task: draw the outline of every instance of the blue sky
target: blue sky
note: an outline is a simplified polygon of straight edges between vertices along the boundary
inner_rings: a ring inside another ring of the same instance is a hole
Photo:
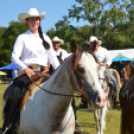
[[[44,20],[42,20],[41,25],[42,25],[42,29],[44,33],[52,27],[54,27],[55,23],[59,20],[61,20],[63,15],[67,15],[68,13],[68,9],[72,7],[71,6],[75,4],[78,5],[75,1],[76,0],[37,0],[39,1],[35,0],[0,0],[0,26],[8,27],[9,23],[9,22],[13,21],[17,21],[19,13],[26,12],[31,8],[37,8],[37,9],[41,14],[44,10],[46,12],[46,16]],[[78,22],[74,19],[75,20],[70,19],[72,25],[77,26],[82,26],[89,23],[86,21],[82,21],[82,20]]]

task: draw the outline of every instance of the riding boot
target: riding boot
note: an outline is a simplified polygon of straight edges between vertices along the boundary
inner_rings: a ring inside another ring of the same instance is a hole
[[[11,121],[13,112],[17,104],[17,101],[14,101],[10,98],[9,98],[6,104],[4,111],[4,119],[5,117],[4,122],[2,129],[2,134],[4,134],[4,131],[6,134],[6,130],[7,132],[9,128],[10,130],[9,125]]]

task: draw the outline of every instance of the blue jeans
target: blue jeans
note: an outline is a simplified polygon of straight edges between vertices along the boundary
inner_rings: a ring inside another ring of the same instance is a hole
[[[34,72],[37,76],[40,72],[41,71],[34,71]]]
[[[110,78],[112,82],[113,82],[115,95],[117,96],[118,92],[117,91],[117,83],[115,78],[111,73],[111,71],[110,73],[107,69],[106,72],[106,73]]]

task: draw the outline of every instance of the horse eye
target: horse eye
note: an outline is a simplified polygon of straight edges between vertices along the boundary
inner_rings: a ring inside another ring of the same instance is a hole
[[[81,65],[78,69],[79,72],[84,73],[85,71],[83,67]]]

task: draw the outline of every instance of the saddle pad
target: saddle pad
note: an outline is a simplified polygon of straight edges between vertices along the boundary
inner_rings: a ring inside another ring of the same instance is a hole
[[[29,97],[37,86],[37,85],[41,84],[44,80],[43,78],[39,78],[39,80],[35,82],[36,84],[33,83],[28,86],[28,89],[25,94],[23,98],[21,103],[20,110],[23,110],[26,103]],[[5,103],[10,95],[11,97],[12,92],[14,88],[14,84],[12,83],[6,90],[3,96],[3,98],[5,101]]]
[[[21,106],[20,106],[20,110],[23,110],[25,106],[26,103],[29,97],[37,86],[37,85],[41,84],[43,82],[43,78],[41,78],[36,82],[31,84],[31,85],[28,87],[28,90],[26,92],[23,99],[22,99]],[[35,84],[35,83],[37,83]],[[36,84],[38,84],[36,85]]]

